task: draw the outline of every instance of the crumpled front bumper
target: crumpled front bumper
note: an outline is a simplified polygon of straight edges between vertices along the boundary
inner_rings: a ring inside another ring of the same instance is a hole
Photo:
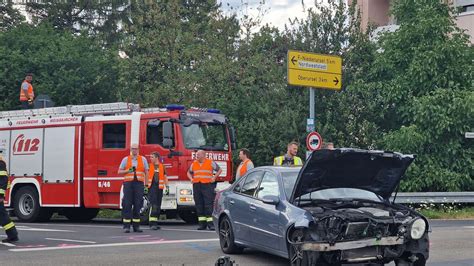
[[[348,250],[376,246],[389,246],[400,245],[404,244],[404,237],[383,237],[379,239],[375,238],[343,242],[338,242],[332,245],[328,243],[314,242],[304,242],[300,248],[304,251],[312,251],[325,252],[343,250]]]

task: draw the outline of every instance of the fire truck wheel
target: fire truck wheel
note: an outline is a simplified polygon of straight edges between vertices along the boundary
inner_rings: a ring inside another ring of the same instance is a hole
[[[48,221],[51,217],[53,213],[52,209],[48,208],[41,208],[39,204],[39,198],[38,193],[34,187],[26,186],[19,189],[15,194],[13,200],[13,204],[15,216],[22,222],[27,222]]]
[[[197,216],[195,211],[189,210],[179,210],[178,213],[179,217],[188,224],[196,224],[197,222]]]
[[[80,207],[82,208],[70,208],[64,209],[63,213],[68,219],[69,220],[75,222],[87,222],[93,219],[98,215],[99,209],[89,208],[84,208]]]
[[[178,215],[177,216],[177,211],[175,210],[167,210],[165,211],[166,219],[176,219]]]

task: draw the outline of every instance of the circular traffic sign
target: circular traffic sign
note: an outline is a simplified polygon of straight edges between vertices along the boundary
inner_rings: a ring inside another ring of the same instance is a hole
[[[312,151],[320,149],[322,145],[323,141],[322,137],[321,136],[318,132],[313,132],[309,133],[306,139],[306,145],[308,150]]]

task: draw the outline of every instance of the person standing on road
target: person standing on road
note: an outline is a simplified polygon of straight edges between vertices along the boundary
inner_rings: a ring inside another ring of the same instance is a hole
[[[235,180],[237,180],[244,175],[245,175],[246,172],[254,168],[254,164],[253,163],[250,159],[250,152],[248,149],[244,148],[242,148],[239,152],[239,158],[241,161],[241,162],[238,167],[236,172],[236,176]]]
[[[279,156],[274,158],[274,165],[279,166],[302,166],[303,162],[301,158],[297,156],[298,148],[299,144],[295,141],[291,141],[287,146],[287,153],[281,156]]]
[[[118,174],[124,175],[122,209],[123,228],[125,233],[130,233],[130,227],[133,223],[133,231],[139,233],[143,232],[140,228],[140,210],[143,205],[143,196],[145,188],[147,184],[147,173],[149,169],[148,163],[145,157],[139,155],[138,144],[131,144],[131,155],[124,157],[119,167]]]
[[[151,203],[151,209],[149,219],[149,224],[152,230],[157,230],[161,228],[158,225],[158,221],[160,214],[161,210],[161,206],[163,194],[163,191],[166,187],[165,193],[169,192],[168,185],[168,181],[165,168],[161,161],[160,154],[157,152],[153,152],[151,155],[151,162],[148,174],[148,187],[149,191],[148,193],[149,199]]]
[[[19,240],[17,231],[15,225],[11,220],[5,208],[4,203],[6,190],[9,188],[9,179],[7,170],[6,163],[1,156],[0,152],[0,225],[4,228],[7,238],[2,240],[2,243],[8,243],[15,242]]]
[[[205,230],[207,226],[211,230],[215,230],[212,220],[213,203],[215,196],[216,178],[221,174],[222,170],[216,162],[206,158],[205,151],[199,149],[196,153],[196,159],[189,168],[187,175],[193,184],[193,194],[197,212],[199,225],[198,230]]]
[[[31,85],[32,79],[32,75],[31,73],[27,73],[24,81],[22,82],[20,90],[20,100],[22,109],[33,109],[34,92],[32,84]]]

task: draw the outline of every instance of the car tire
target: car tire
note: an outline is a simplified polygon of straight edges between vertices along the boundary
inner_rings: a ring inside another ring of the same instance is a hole
[[[80,207],[82,208],[69,208],[65,209],[63,213],[67,218],[69,220],[73,222],[88,222],[95,218],[97,215],[99,211],[99,209],[91,208],[86,208]]]
[[[395,263],[396,266],[425,266],[427,261],[423,260],[413,262],[400,259],[402,260],[396,260]]]
[[[41,222],[48,221],[51,217],[53,213],[53,210],[49,208],[44,208],[40,207],[38,191],[34,187],[26,186],[19,189],[15,194],[13,198],[13,206],[15,215],[20,221],[25,222]]]
[[[179,210],[178,213],[179,217],[185,222],[188,224],[195,224],[198,222],[197,217],[197,215],[195,211],[187,210]]]
[[[298,243],[304,240],[304,234],[299,230],[293,230],[290,235],[290,239],[292,243],[288,243],[288,252],[290,263],[290,265],[295,266],[316,266],[314,265],[322,266],[331,265],[322,261],[317,261],[315,257],[311,255],[308,251],[303,251],[301,248],[302,245]]]
[[[226,254],[237,254],[242,253],[243,249],[243,248],[237,245],[234,240],[235,240],[232,225],[230,219],[226,216],[224,216],[219,222],[219,226],[218,230],[219,234],[219,239],[221,250]]]

